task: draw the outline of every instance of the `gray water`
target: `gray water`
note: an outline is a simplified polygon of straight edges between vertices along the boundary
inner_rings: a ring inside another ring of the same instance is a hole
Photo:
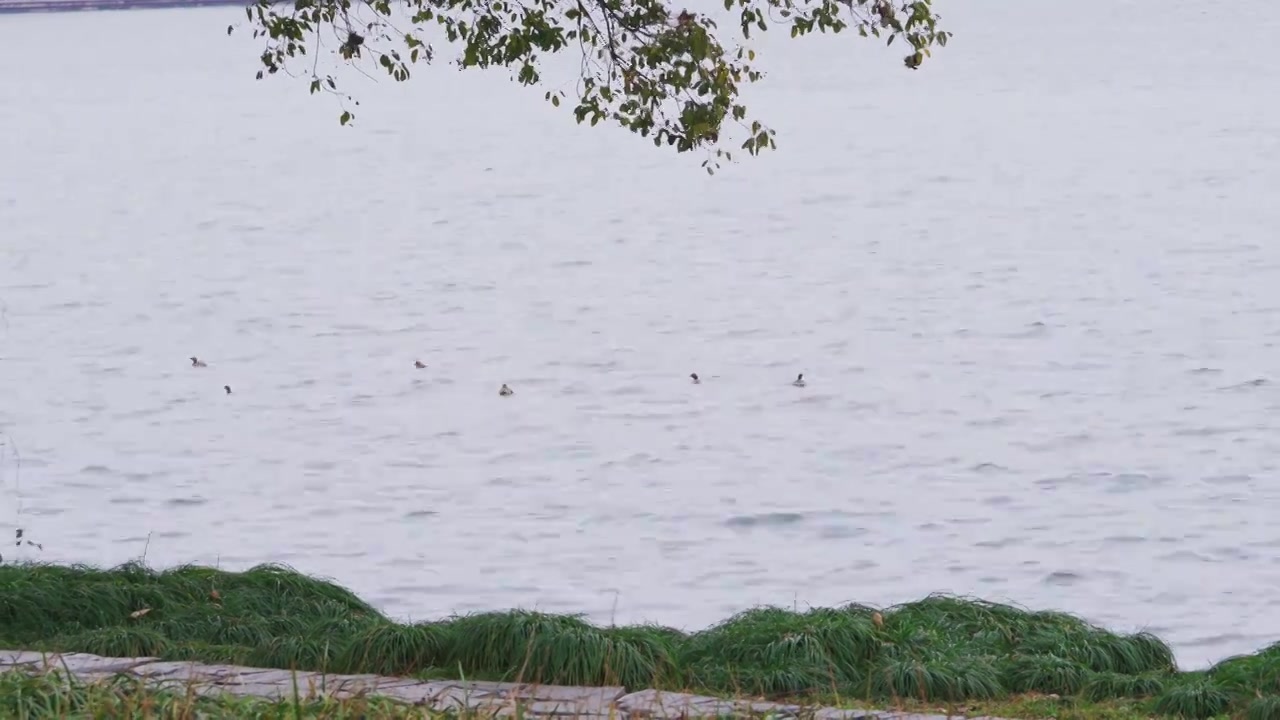
[[[15,522],[44,547],[5,548],[5,556],[64,562],[216,563],[233,570],[269,560],[333,578],[399,618],[518,606],[698,629],[754,604],[899,603],[939,590],[1077,613],[1120,630],[1150,628],[1170,640],[1188,668],[1280,640],[1278,482],[1280,228],[1280,69],[1267,49],[1280,28],[1274,2],[1062,3],[976,0],[940,6],[956,39],[921,71],[901,69],[901,52],[849,37],[759,45],[770,78],[751,92],[752,108],[779,130],[779,152],[729,166],[716,175],[613,127],[584,128],[501,74],[423,68],[407,85],[343,76],[362,102],[355,127],[339,128],[332,99],[307,95],[304,79],[253,82],[257,44],[225,31],[237,8],[3,17],[0,25],[0,534]]]

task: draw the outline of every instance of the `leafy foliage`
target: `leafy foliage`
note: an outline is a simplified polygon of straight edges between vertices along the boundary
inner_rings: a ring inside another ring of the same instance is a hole
[[[900,37],[907,49],[903,64],[912,69],[920,67],[935,45],[944,47],[951,34],[940,29],[930,0],[724,0],[725,16],[741,34],[740,42],[721,34],[718,20],[707,13],[677,11],[662,0],[258,0],[245,10],[255,38],[264,40],[259,79],[301,63],[312,93],[331,92],[343,99],[342,125],[354,119],[351,97],[339,92],[336,77],[319,69],[320,56],[326,53],[364,72],[365,67],[401,82],[410,79],[412,65],[435,61],[441,45],[453,46],[452,62],[461,69],[503,67],[523,86],[538,85],[543,79],[545,57],[572,50],[581,54],[579,78],[572,98],[562,90],[547,90],[544,98],[557,108],[568,98],[577,123],[609,121],[680,153],[702,148],[714,151],[704,164],[710,173],[721,158],[732,159],[719,143],[726,121],[740,124],[749,135],[740,147],[752,155],[776,147],[774,131],[749,116],[739,97],[742,85],[762,80],[754,50],[747,46],[752,35],[781,24],[794,37],[847,30],[893,42]]]

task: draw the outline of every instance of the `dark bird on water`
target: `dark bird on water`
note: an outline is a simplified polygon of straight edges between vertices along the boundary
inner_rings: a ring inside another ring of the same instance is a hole
[[[224,385],[224,389],[226,394],[232,394],[232,390],[230,386],[228,385]]]
[[[700,379],[697,373],[691,373],[690,375],[693,384],[700,384]]]
[[[199,360],[197,357],[193,356],[189,358],[191,359],[192,367],[207,367],[207,364],[203,361]]]
[[[423,369],[427,367],[425,364],[420,361],[416,360],[415,361],[414,366],[418,369]]]
[[[806,383],[803,377],[803,372],[797,376],[797,379],[791,384],[797,387],[805,387]]]

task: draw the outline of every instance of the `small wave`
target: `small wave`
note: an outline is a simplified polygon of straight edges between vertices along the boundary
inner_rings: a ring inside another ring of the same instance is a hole
[[[1125,493],[1146,490],[1161,486],[1168,482],[1168,478],[1153,476],[1142,473],[1121,473],[1110,478],[1110,485],[1106,490],[1111,493]]]
[[[1079,574],[1067,571],[1055,571],[1046,576],[1042,582],[1048,585],[1056,585],[1060,586],[1073,585],[1082,580],[1083,576]]]
[[[1244,390],[1252,388],[1261,387],[1269,384],[1268,380],[1264,378],[1256,378],[1251,380],[1236,384],[1218,388],[1221,391],[1227,391]]]
[[[975,465],[970,468],[970,471],[988,474],[1009,472],[1009,468],[1003,466],[995,463],[987,462],[983,462]]]
[[[1024,330],[1005,334],[1000,336],[1009,339],[1033,339],[1046,336],[1049,332],[1049,328],[1045,323],[1037,321],[1026,326]]]
[[[818,534],[820,538],[827,539],[845,539],[866,536],[869,532],[866,528],[860,527],[837,525],[830,525],[820,529]]]
[[[772,512],[760,514],[733,516],[725,522],[726,526],[737,528],[751,528],[761,526],[779,526],[792,525],[804,521],[804,515],[800,513],[780,512]]]
[[[1114,535],[1103,538],[1103,544],[1135,544],[1145,542],[1146,538],[1135,535]]]
[[[1236,633],[1225,633],[1198,637],[1187,640],[1183,640],[1179,644],[1186,647],[1214,647],[1228,645],[1247,645],[1247,641],[1256,639],[1250,636],[1243,635]],[[1154,631],[1156,628],[1148,628]]]
[[[143,504],[147,502],[146,498],[123,496],[109,498],[107,502],[114,505],[136,505]]]
[[[1188,561],[1206,563],[1216,562],[1215,558],[1208,555],[1189,550],[1178,550],[1171,553],[1164,554],[1157,557],[1158,560],[1167,561]]]
[[[1183,437],[1209,437],[1244,432],[1249,430],[1249,428],[1239,427],[1221,427],[1203,426],[1199,427],[1178,429],[1172,432],[1172,436]]]
[[[792,401],[792,405],[818,405],[825,404],[835,399],[836,395],[824,394],[814,394],[812,395],[805,395]]]
[[[1251,476],[1247,475],[1233,475],[1211,476],[1203,478],[1203,482],[1216,485],[1234,485],[1251,483],[1253,479]]]

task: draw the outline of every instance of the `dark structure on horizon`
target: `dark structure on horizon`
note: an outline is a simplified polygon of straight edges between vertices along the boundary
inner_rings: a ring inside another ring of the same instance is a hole
[[[75,11],[171,8],[218,6],[246,6],[250,0],[0,0],[0,14],[36,12],[64,12]]]

